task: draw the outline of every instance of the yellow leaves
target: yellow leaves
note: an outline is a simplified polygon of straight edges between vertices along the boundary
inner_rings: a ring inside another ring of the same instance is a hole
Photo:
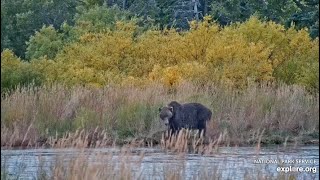
[[[97,72],[95,69],[86,67],[83,68],[71,67],[67,70],[66,74],[63,79],[59,80],[68,84],[73,85],[79,84],[84,85],[89,85],[95,87],[100,87],[104,85],[105,85],[105,79],[101,73],[102,72]]]
[[[155,65],[152,71],[149,75],[149,80],[153,81],[157,81],[162,83],[168,87],[170,87],[178,84],[181,80],[181,75],[179,71],[178,70],[178,66],[174,66],[165,68],[160,67],[160,65]]]
[[[307,54],[307,53],[313,45],[314,44],[308,42],[311,42],[311,39],[308,32],[305,30],[299,30],[294,36],[293,35],[289,44],[290,48],[290,49],[294,50],[295,53]]]
[[[123,79],[120,84],[123,86],[136,86],[141,87],[149,84],[150,81],[146,80],[148,79],[142,78],[138,78],[131,76],[130,76],[123,78]]]
[[[205,66],[200,64],[197,62],[192,62],[188,63],[184,63],[168,67],[163,68],[159,65],[155,65],[152,71],[149,75],[149,80],[154,81],[159,81],[165,85],[165,86],[170,87],[177,85],[182,81],[185,80],[198,82],[202,82],[208,80],[208,70]]]
[[[208,23],[208,22],[212,21],[212,17],[210,16],[205,16],[203,20],[204,23]]]
[[[191,30],[195,30],[197,27],[197,21],[194,20],[189,23],[190,29]]]
[[[32,60],[30,63],[30,68],[34,69],[32,70],[36,72],[37,72],[45,77],[46,77],[46,81],[51,83],[55,81],[56,79],[57,74],[56,73],[55,62],[53,60],[49,60],[45,57],[40,57],[42,58]]]
[[[210,69],[211,76],[217,81],[225,82],[229,85],[239,87],[243,87],[247,85],[247,79],[249,78],[259,82],[264,81],[268,81],[272,80],[272,73],[273,71],[271,63],[269,60],[270,53],[270,49],[268,48],[262,43],[247,42],[242,36],[236,36],[234,33],[225,39],[218,41],[214,42],[208,49],[210,49],[207,54],[206,58],[206,62]]]
[[[154,81],[155,81],[161,78],[162,74],[161,71],[162,73],[162,69],[160,65],[158,64],[157,64],[152,68],[154,69],[150,72],[149,76],[149,80]]]
[[[206,81],[210,81],[209,76],[209,69],[204,65],[199,63],[199,62],[194,61],[192,62],[184,63],[180,65],[180,71],[182,75],[182,78],[189,81],[202,82]]]
[[[4,49],[6,50],[2,51],[1,56],[1,70],[5,70],[2,68],[11,68],[16,69],[14,68],[19,68],[22,64],[21,60],[17,57],[16,57],[12,51],[8,49]]]
[[[182,79],[181,74],[179,71],[178,66],[172,66],[174,67],[169,67],[164,69],[163,74],[161,79],[165,85],[170,87],[171,86],[177,85]]]
[[[140,37],[135,45],[135,49],[134,56],[135,58],[144,59],[149,62],[146,63],[152,62],[152,66],[157,63],[165,64],[170,65],[176,64],[178,61],[182,59],[180,51],[183,49],[181,42],[182,42],[182,37],[178,33],[173,30],[164,30],[163,32],[151,30],[148,31]]]
[[[81,35],[79,39],[81,43],[84,43],[91,42],[95,41],[99,39],[99,35],[101,34],[90,33],[86,33],[82,35],[82,37]]]
[[[117,21],[116,24],[116,30],[120,31],[133,32],[137,29],[137,25],[135,23],[131,22]]]
[[[134,23],[116,22],[115,30],[102,33],[87,33],[82,35],[78,42],[69,45],[52,61],[32,62],[32,66],[45,74],[48,82],[58,81],[69,85],[84,84],[96,87],[103,86],[110,83],[115,83],[123,85],[135,85],[142,86],[154,81],[158,81],[169,87],[176,85],[183,81],[223,83],[238,88],[243,88],[251,81],[259,82],[272,81],[277,77],[275,70],[281,71],[280,65],[287,61],[301,61],[302,65],[307,63],[314,64],[315,59],[319,58],[318,39],[312,41],[305,30],[297,31],[291,28],[287,30],[281,25],[271,22],[262,22],[254,16],[242,24],[234,24],[223,28],[212,21],[211,17],[207,16],[202,22],[191,22],[189,32],[177,32],[173,29],[157,30],[149,30],[138,36],[134,34],[137,28]],[[14,59],[9,63],[20,64],[19,60],[7,51],[3,51],[4,59]],[[310,77],[304,81],[310,81],[315,77]]]

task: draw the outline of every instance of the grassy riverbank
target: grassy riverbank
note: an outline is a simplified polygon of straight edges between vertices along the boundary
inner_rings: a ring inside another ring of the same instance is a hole
[[[319,133],[319,94],[310,94],[299,86],[251,86],[240,92],[213,85],[205,85],[199,86],[188,83],[182,83],[173,90],[164,87],[159,84],[155,84],[141,88],[131,87],[109,86],[101,89],[96,89],[81,87],[67,88],[63,86],[43,87],[37,88],[33,87],[23,88],[1,96],[1,147],[32,147],[45,145],[49,147],[54,147],[62,143],[66,147],[74,146],[79,142],[83,146],[105,146],[143,140],[147,143],[160,144],[162,131],[166,129],[160,122],[158,115],[158,108],[166,104],[172,100],[176,100],[182,103],[189,102],[199,102],[209,107],[213,112],[213,117],[208,126],[207,134],[209,143],[219,140],[219,145],[254,145],[258,144],[309,143],[318,143]]]

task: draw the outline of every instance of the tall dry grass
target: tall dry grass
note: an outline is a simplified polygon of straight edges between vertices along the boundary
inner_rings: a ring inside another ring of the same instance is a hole
[[[130,142],[134,139],[148,139],[154,143],[161,143],[161,132],[166,129],[161,123],[158,116],[158,108],[174,100],[184,103],[189,102],[199,102],[209,107],[213,112],[213,119],[208,123],[207,138],[207,143],[219,140],[220,145],[267,144],[278,144],[290,142],[303,143],[311,142],[319,137],[319,95],[309,93],[299,86],[292,86],[282,85],[277,87],[271,86],[251,86],[240,92],[213,85],[196,85],[185,82],[177,86],[174,90],[166,88],[158,84],[145,87],[130,87],[110,86],[99,89],[81,87],[67,88],[63,86],[21,88],[8,94],[2,94],[1,101],[1,147],[24,146],[33,146],[46,144],[52,147],[63,139],[77,139],[76,142],[83,141],[85,146],[97,141],[103,145]],[[69,142],[67,147],[75,143]]]

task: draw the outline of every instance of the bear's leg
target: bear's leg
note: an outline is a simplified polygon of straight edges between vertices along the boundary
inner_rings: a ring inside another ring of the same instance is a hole
[[[171,136],[172,138],[173,134],[174,136],[176,132],[175,129],[171,129],[170,137]]]
[[[198,134],[199,138],[204,137],[205,137],[206,129],[204,128],[200,128],[198,129],[199,133],[199,136]]]
[[[178,133],[177,127],[176,129],[174,125],[170,125],[170,132],[169,133],[171,137],[174,135],[176,135],[177,131]]]
[[[198,128],[199,132],[199,136],[200,138],[202,134],[204,138],[206,134],[206,128],[205,123],[201,122],[200,121]]]

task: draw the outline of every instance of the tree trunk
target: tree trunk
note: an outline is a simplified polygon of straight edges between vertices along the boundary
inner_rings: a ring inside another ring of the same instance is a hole
[[[126,9],[127,4],[127,0],[123,0],[123,9]]]
[[[208,12],[208,0],[203,0],[202,6],[203,8],[203,16],[205,16]]]

